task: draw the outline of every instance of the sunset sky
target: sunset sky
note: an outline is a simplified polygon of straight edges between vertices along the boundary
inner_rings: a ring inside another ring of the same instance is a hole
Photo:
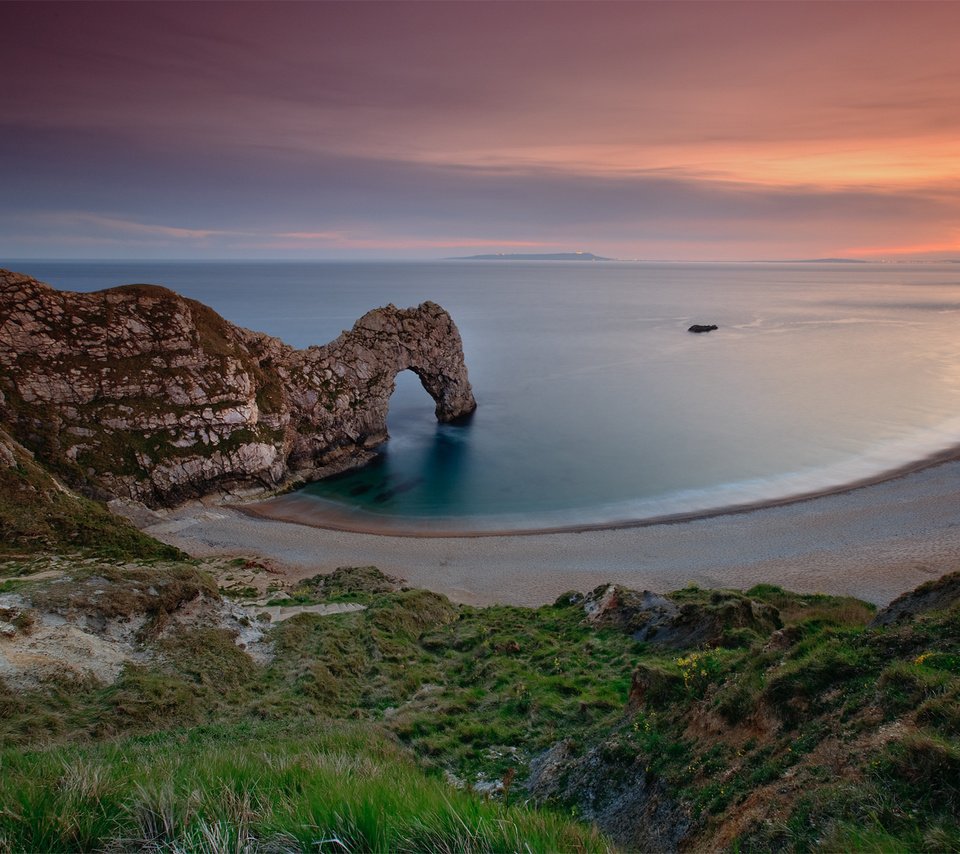
[[[586,250],[622,258],[713,260],[781,259],[838,256],[869,258],[960,258],[960,3],[518,3],[2,3],[0,9],[5,58],[0,93],[0,258],[434,258],[460,254]]]

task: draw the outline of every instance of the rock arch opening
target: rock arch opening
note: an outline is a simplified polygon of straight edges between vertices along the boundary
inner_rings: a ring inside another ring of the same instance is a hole
[[[436,415],[437,400],[426,387],[417,373],[411,369],[405,369],[398,372],[394,380],[394,389],[389,398],[386,421],[388,438],[401,438],[410,434],[433,432],[438,422]]]

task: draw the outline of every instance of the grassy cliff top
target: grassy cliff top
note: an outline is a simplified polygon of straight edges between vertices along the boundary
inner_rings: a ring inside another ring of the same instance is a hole
[[[311,850],[318,839],[340,839],[318,850],[602,850],[609,847],[709,850],[952,850],[960,841],[960,608],[947,592],[960,578],[937,584],[939,599],[918,601],[892,626],[856,599],[792,593],[766,584],[744,592],[688,588],[655,598],[608,586],[539,608],[458,606],[369,567],[347,568],[279,589],[275,577],[257,587],[233,584],[238,575],[269,571],[251,562],[108,564],[89,558],[73,566],[61,560],[57,579],[43,578],[42,558],[0,588],[0,596],[18,596],[14,632],[41,631],[49,612],[104,638],[144,613],[135,654],[110,682],[65,675],[25,689],[0,688],[4,803],[17,804],[0,815],[0,838],[12,850],[60,850],[152,845],[201,851],[212,833],[226,845],[245,838],[266,850]],[[259,655],[238,646],[237,629],[180,618],[203,601],[227,610],[268,601],[292,603],[304,611],[272,625],[260,623]],[[710,639],[677,649],[673,630],[640,641],[644,613],[667,627],[708,626]],[[321,603],[352,603],[354,611],[324,615],[309,610]],[[538,813],[512,804],[539,804]]]

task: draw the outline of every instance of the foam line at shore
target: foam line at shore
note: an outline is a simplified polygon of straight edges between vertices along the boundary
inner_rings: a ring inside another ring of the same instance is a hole
[[[693,583],[706,587],[748,588],[757,583],[779,584],[791,590],[854,596],[880,605],[925,581],[960,568],[960,461],[928,466],[860,488],[744,512],[689,520],[684,524],[657,524],[575,532],[475,537],[402,537],[324,529],[256,516],[227,507],[185,506],[146,531],[195,555],[259,556],[291,578],[301,578],[343,566],[376,565],[386,572],[406,578],[411,585],[441,592],[462,603],[540,605],[571,589],[585,590],[614,581],[638,589],[668,591]]]
[[[894,480],[947,463],[960,460],[960,443],[911,462],[849,482],[773,498],[766,498],[710,508],[607,521],[525,527],[511,526],[483,528],[461,527],[462,520],[433,521],[418,525],[418,520],[412,518],[354,514],[342,511],[333,503],[295,493],[236,507],[242,512],[277,521],[284,521],[323,529],[397,537],[432,538],[469,538],[515,536],[534,536],[556,533],[574,533],[647,527],[656,525],[677,524],[716,517],[748,513],[767,508],[781,507],[857,490]]]

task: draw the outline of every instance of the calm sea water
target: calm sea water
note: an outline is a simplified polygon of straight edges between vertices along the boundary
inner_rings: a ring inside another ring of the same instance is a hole
[[[835,486],[888,470],[960,442],[960,265],[700,264],[509,262],[361,263],[161,263],[21,262],[8,265],[63,289],[88,290],[134,281],[163,284],[212,306],[231,321],[275,335],[298,347],[328,342],[368,309],[390,302],[406,307],[431,298],[449,310],[459,326],[479,409],[468,426],[436,425],[432,402],[412,372],[399,376],[389,416],[390,439],[377,462],[363,470],[307,487],[318,511],[411,524],[484,528],[525,527],[618,521],[780,497]],[[717,332],[696,336],[685,331],[692,322],[719,324]]]

